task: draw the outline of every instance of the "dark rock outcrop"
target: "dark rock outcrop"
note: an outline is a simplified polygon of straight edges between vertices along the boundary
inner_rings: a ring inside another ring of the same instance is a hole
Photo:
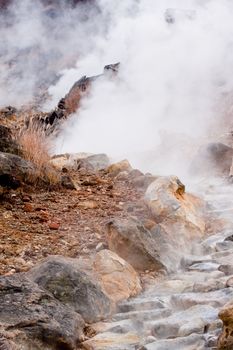
[[[31,176],[34,174],[35,170],[33,165],[19,156],[12,154],[8,153],[0,152],[0,186],[5,187],[11,188],[15,188],[19,187],[22,182],[24,182],[29,181]]]
[[[15,275],[0,277],[0,323],[1,327],[0,332],[5,336],[2,336],[2,344],[6,346],[6,349],[13,349],[10,345],[11,342],[6,339],[8,334],[12,339],[15,344],[15,349],[26,349],[24,350],[34,349],[43,350],[48,348],[56,350],[61,349],[68,349],[66,350],[76,349],[77,345],[83,340],[83,334],[84,322],[81,316],[68,306],[61,303],[49,293],[27,278],[25,274],[13,274]]]
[[[106,76],[114,76],[118,71],[120,63],[112,64],[104,66],[104,72],[99,75],[90,77],[84,76],[75,83],[65,97],[60,100],[56,108],[45,116],[40,116],[42,117],[33,120],[30,122],[36,123],[40,125],[49,133],[53,132],[60,120],[65,119],[71,114],[77,110],[80,105],[81,98],[88,93],[89,90],[92,83],[94,83],[96,80]]]
[[[78,263],[76,259],[70,259],[56,256],[48,258],[44,263],[32,269],[28,275],[32,280],[52,294],[62,303],[69,306],[78,313],[81,314],[85,321],[90,323],[98,321],[110,315],[111,309],[111,304],[110,300],[103,292],[97,281],[90,275],[86,273]]]
[[[13,140],[11,130],[7,127],[3,125],[0,125],[0,152],[6,152],[8,153],[19,154],[19,147],[15,141]]]

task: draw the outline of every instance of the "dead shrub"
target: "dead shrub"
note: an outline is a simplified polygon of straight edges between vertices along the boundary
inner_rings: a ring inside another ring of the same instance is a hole
[[[17,139],[23,158],[29,161],[33,164],[35,168],[35,172],[32,174],[30,174],[30,178],[28,180],[34,183],[44,182],[53,185],[58,184],[59,180],[59,176],[56,170],[52,167],[50,163],[51,141],[42,129],[35,125],[30,125],[27,129],[23,129],[19,131]]]

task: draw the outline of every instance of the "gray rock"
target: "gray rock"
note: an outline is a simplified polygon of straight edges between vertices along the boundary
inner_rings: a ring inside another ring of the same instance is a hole
[[[77,160],[77,169],[84,168],[88,170],[95,171],[97,171],[105,169],[109,166],[110,162],[110,161],[106,154],[95,154],[97,155],[92,155],[87,157],[83,159]]]
[[[11,130],[7,127],[3,125],[0,125],[0,152],[4,152],[8,153],[19,154],[19,147],[17,143],[13,140]]]
[[[47,346],[52,349],[72,349],[76,348],[77,344],[83,340],[83,334],[84,322],[81,316],[72,310],[69,306],[65,306],[53,297],[52,295],[41,288],[35,283],[28,279],[25,274],[17,274],[7,277],[0,277],[0,316],[1,330],[14,335],[13,341],[16,344],[22,345],[21,349],[36,349],[41,350],[47,349]]]
[[[46,290],[53,294],[55,298],[64,304],[69,306],[74,310],[83,316],[84,320],[89,323],[96,322],[110,315],[111,309],[111,303],[109,298],[103,292],[99,284],[91,275],[86,273],[79,263],[77,259],[72,259],[56,256],[52,256],[47,259],[41,264],[35,267],[28,273],[28,277]]]
[[[19,156],[8,153],[0,152],[0,186],[5,187],[16,188],[23,182],[30,182],[30,177],[34,174],[35,170],[33,165]]]
[[[142,347],[140,350],[166,350],[170,349],[175,350],[204,350],[205,348],[205,337],[202,335],[193,334],[187,337],[181,337],[174,339],[169,339],[157,341],[155,342]]]
[[[166,268],[162,261],[160,253],[163,237],[163,230],[158,224],[153,231],[153,233],[145,228],[138,220],[132,217],[125,219],[113,219],[107,226],[108,247],[115,252],[121,257],[131,264],[135,269],[142,270],[157,270],[166,269]]]

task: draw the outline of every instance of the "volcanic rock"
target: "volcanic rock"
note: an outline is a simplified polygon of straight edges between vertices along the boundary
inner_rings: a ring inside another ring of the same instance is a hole
[[[120,301],[139,294],[142,290],[139,277],[137,273],[130,264],[121,258],[115,253],[108,250],[102,250],[98,253],[97,253],[94,261],[94,265],[95,271],[99,274],[101,282],[103,289],[109,297],[111,299],[115,302],[119,302]]]
[[[146,192],[145,197],[147,204],[157,222],[162,223],[164,228],[170,231],[172,225],[176,225],[176,228],[180,227],[183,231],[178,234],[182,234],[188,238],[197,237],[203,234],[205,230],[205,221],[204,216],[205,206],[203,201],[199,198],[185,192],[185,187],[176,176],[169,176],[167,177],[159,177],[158,179],[151,183]],[[176,237],[178,233],[176,229]],[[174,232],[174,227],[173,228],[173,234]]]
[[[57,300],[49,293],[42,289],[35,283],[28,279],[25,274],[21,273],[6,277],[7,276],[0,277],[0,314],[1,332],[10,335],[15,344],[16,349],[23,349],[27,350],[32,349],[42,350],[47,349],[47,345],[51,349],[75,349],[78,343],[83,340],[83,334],[84,322],[81,316],[72,310],[69,306],[65,306]],[[7,346],[7,341],[5,338],[6,349],[13,349]]]
[[[13,140],[11,131],[8,127],[1,125],[0,126],[0,152],[6,152],[8,153],[19,154],[19,148],[16,142]]]
[[[156,225],[153,233],[145,228],[140,221],[132,217],[121,219],[114,219],[107,224],[107,236],[109,248],[132,265],[135,269],[140,271],[147,270],[155,270],[166,269],[165,266],[161,260],[160,250],[161,246],[159,241],[163,238],[164,232],[160,225]]]
[[[65,258],[57,256],[51,256],[42,263],[34,268],[28,273],[28,277],[38,284],[38,285],[46,290],[62,303],[70,307],[82,316],[87,323],[96,322],[110,315],[111,309],[111,303],[109,298],[103,292],[100,285],[91,274],[87,274],[76,259]]]
[[[0,186],[4,187],[17,188],[23,182],[30,181],[30,177],[34,174],[35,170],[33,164],[25,160],[19,156],[8,153],[0,152]]]

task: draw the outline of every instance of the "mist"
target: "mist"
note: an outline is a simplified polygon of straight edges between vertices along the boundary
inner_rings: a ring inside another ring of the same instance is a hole
[[[77,152],[106,153],[115,160],[126,158],[130,160],[135,167],[158,174],[174,174],[185,177],[190,161],[201,144],[219,137],[225,131],[219,127],[223,117],[225,101],[230,98],[233,87],[231,76],[233,64],[233,24],[232,20],[233,5],[231,0],[130,0],[119,2],[104,0],[98,0],[93,8],[90,4],[84,4],[73,9],[66,6],[53,21],[49,21],[40,5],[35,6],[29,1],[23,1],[19,11],[12,7],[11,11],[17,18],[16,23],[6,30],[6,36],[8,51],[5,57],[14,50],[23,50],[22,43],[17,40],[18,36],[23,35],[23,44],[27,47],[39,46],[40,57],[46,57],[47,72],[33,59],[25,69],[25,61],[21,58],[17,66],[23,77],[8,79],[14,72],[7,68],[0,81],[1,97],[0,103],[15,103],[21,100],[29,100],[45,75],[50,86],[48,90],[49,96],[43,106],[44,110],[51,110],[68,91],[75,81],[84,75],[90,76],[101,73],[105,64],[120,62],[120,70],[116,78],[101,78],[93,84],[90,92],[82,101],[81,107],[67,122],[57,142],[56,153]],[[34,29],[31,35],[24,35],[29,25],[21,17],[34,7],[30,22]],[[174,23],[169,23],[164,19],[167,8],[174,16]],[[2,87],[7,83],[7,89]],[[53,68],[48,71],[48,66]]]

